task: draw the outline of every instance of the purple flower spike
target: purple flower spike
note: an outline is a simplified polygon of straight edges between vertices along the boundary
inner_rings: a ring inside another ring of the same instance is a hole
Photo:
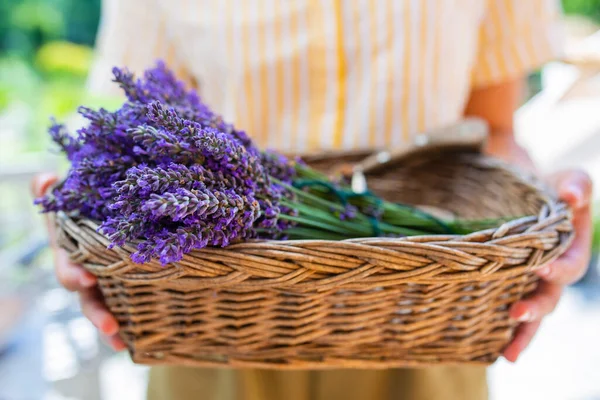
[[[78,130],[76,137],[71,137],[63,125],[53,123],[49,131],[53,139],[67,155],[72,164],[66,179],[48,195],[35,201],[46,211],[65,211],[101,222],[100,231],[109,238],[113,246],[136,240],[138,246],[131,259],[141,263],[157,258],[161,263],[178,262],[186,252],[210,246],[222,246],[255,237],[276,238],[283,237],[283,231],[295,224],[282,218],[282,214],[296,215],[296,211],[281,205],[281,200],[292,195],[273,182],[271,177],[290,184],[295,174],[294,163],[276,152],[261,153],[245,132],[238,130],[204,104],[194,90],[188,90],[163,63],[159,62],[139,78],[126,69],[113,68],[114,80],[126,94],[128,100],[116,111],[80,107],[78,111],[87,121],[87,125]]]
[[[71,136],[66,129],[65,125],[57,123],[53,118],[49,130],[48,130],[53,141],[59,146],[62,151],[66,153],[66,154],[70,161],[76,153],[81,147],[81,143]]]

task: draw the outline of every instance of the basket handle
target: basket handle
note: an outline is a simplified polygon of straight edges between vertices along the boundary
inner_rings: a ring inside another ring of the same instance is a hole
[[[448,151],[454,151],[477,152],[481,151],[487,139],[489,130],[487,123],[480,118],[467,118],[456,124],[416,135],[414,143],[407,143],[392,150],[381,151],[369,156],[353,166],[352,177],[352,190],[357,193],[364,193],[367,189],[365,174],[375,172],[384,168],[388,168],[410,158],[433,152]]]

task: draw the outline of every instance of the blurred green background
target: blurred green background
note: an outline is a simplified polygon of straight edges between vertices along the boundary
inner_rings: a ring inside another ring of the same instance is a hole
[[[18,147],[2,153],[4,159],[20,153],[47,149],[48,143],[45,133],[49,115],[53,115],[60,119],[73,111],[84,99],[84,82],[92,60],[92,52],[100,15],[100,0],[1,0],[0,5],[0,116],[7,126],[16,132],[7,135],[19,135],[19,138],[9,138],[11,145]]]
[[[600,22],[600,0],[562,0],[562,4],[564,12],[568,15],[578,15],[585,16],[597,22]]]

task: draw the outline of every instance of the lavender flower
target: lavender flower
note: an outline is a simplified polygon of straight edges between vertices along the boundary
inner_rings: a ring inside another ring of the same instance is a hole
[[[70,136],[63,125],[53,124],[50,134],[73,163],[66,180],[48,196],[37,201],[47,211],[79,212],[81,216],[101,221],[101,231],[117,246],[130,240],[139,242],[134,259],[141,263],[157,257],[162,263],[177,261],[188,251],[209,246],[225,246],[232,242],[259,236],[257,229],[262,237],[279,237],[281,230],[293,226],[290,222],[280,218],[282,214],[295,215],[296,211],[280,204],[283,196],[292,197],[282,186],[271,181],[270,174],[285,183],[290,183],[294,174],[293,164],[279,153],[261,153],[245,133],[237,130],[208,108],[193,91],[188,91],[161,62],[138,79],[126,69],[113,69],[114,78],[129,99],[116,112],[80,107],[78,111],[89,123],[77,131],[77,137]]]
[[[74,170],[71,170],[64,181],[46,196],[36,199],[34,203],[42,206],[45,212],[55,212],[59,211],[76,212],[83,216],[94,219],[102,219],[107,215],[106,210],[106,201],[97,190],[80,177]]]
[[[350,204],[347,204],[343,212],[339,212],[338,215],[341,221],[342,220],[350,220],[354,218],[355,218],[358,213],[358,209],[354,206]]]
[[[108,217],[102,224],[99,230],[109,238],[112,242],[109,248],[111,248],[116,245],[120,246],[124,245],[127,240],[131,240],[146,236],[151,238],[153,234],[156,234],[155,228],[157,224],[150,221],[146,221],[139,215],[132,212],[126,218],[121,215],[113,217]]]
[[[70,161],[74,154],[80,149],[81,145],[77,140],[70,136],[65,126],[65,125],[57,123],[53,118],[51,121],[51,125],[48,131],[52,139],[68,157]]]
[[[296,173],[295,170],[294,162],[283,155],[277,152],[270,150],[268,150],[261,153],[261,161],[268,175],[288,184],[291,184]]]
[[[160,193],[150,193],[147,199],[137,199],[130,202],[118,201],[113,206],[120,211],[119,217],[113,218],[102,225],[101,230],[113,241],[119,243],[138,238],[143,231],[149,228],[143,224],[153,223],[157,226],[165,226],[165,222],[172,228],[153,235],[147,235],[147,241],[139,245],[134,260],[145,262],[156,256],[163,263],[179,261],[185,252],[207,246],[225,246],[233,241],[255,236],[253,225],[259,213],[259,205],[256,200],[237,194],[232,188],[225,191],[212,190],[204,186],[201,190],[180,188],[172,192]]]
[[[197,161],[195,159],[199,152],[193,143],[186,142],[175,134],[167,130],[147,125],[141,125],[132,129],[130,132],[136,144],[134,151],[136,155],[145,157],[145,161],[152,161],[157,162],[171,160],[188,163]]]
[[[125,93],[130,101],[148,104],[157,102],[175,108],[181,118],[198,123],[204,128],[213,128],[230,135],[255,154],[259,153],[249,137],[245,132],[236,130],[233,126],[224,122],[223,118],[212,111],[202,102],[195,91],[186,91],[183,83],[177,80],[172,72],[168,70],[163,62],[158,62],[154,68],[147,70],[144,74],[144,80],[136,80],[133,74],[126,69],[113,68],[114,81],[118,83]]]
[[[235,187],[239,187],[239,183],[231,176],[226,176],[220,171],[214,172],[205,168],[201,165],[194,165],[188,166],[181,164],[171,163],[161,167],[149,167],[145,164],[130,168],[127,172],[126,179],[114,183],[113,186],[118,193],[126,195],[130,197],[141,196],[146,196],[150,193],[164,193],[178,188],[197,189],[203,185],[221,189]]]
[[[215,115],[206,105],[201,102],[199,97],[195,91],[187,91],[183,82],[177,80],[174,74],[166,67],[164,63],[159,61],[154,68],[149,69],[145,71],[143,79],[135,79],[134,74],[126,69],[121,69],[116,67],[112,70],[115,82],[122,88],[130,102],[138,102],[146,104],[156,101],[171,106],[176,107],[181,111],[185,111],[187,119],[193,120],[197,120],[201,119],[205,121],[215,120]]]
[[[200,219],[204,217],[215,213],[219,205],[217,198],[208,190],[200,191],[195,189],[191,191],[183,188],[179,188],[174,192],[168,192],[161,194],[152,193],[150,199],[144,202],[141,206],[141,210],[150,214],[152,218],[168,217],[174,221],[180,221],[189,216],[194,216]]]
[[[212,124],[204,124],[204,120],[186,119],[177,108],[168,108],[158,102],[152,102],[148,107],[147,117],[155,124],[171,132],[177,132],[177,136],[183,140],[194,144],[210,162],[227,163],[227,168],[253,168],[257,169],[256,164],[261,161],[260,154],[247,138],[242,140],[231,132],[227,132]],[[238,165],[252,162],[255,165]]]

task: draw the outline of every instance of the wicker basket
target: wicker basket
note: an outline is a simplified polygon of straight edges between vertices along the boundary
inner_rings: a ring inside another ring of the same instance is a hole
[[[532,271],[560,255],[568,247],[573,235],[569,210],[545,191],[502,164],[478,154],[443,153],[406,163],[368,177],[370,188],[387,199],[410,204],[440,206],[466,218],[529,215],[496,228],[464,236],[425,236],[394,239],[368,238],[339,241],[262,241],[191,252],[181,262],[163,266],[157,263],[135,264],[129,259],[134,246],[107,250],[108,240],[96,232],[97,223],[58,214],[59,241],[73,259],[97,276],[107,303],[121,325],[120,333],[136,363],[273,368],[376,368],[456,363],[492,363],[502,352],[517,325],[507,317],[509,306],[534,290],[538,281]],[[335,168],[341,158],[315,161],[319,168]]]

